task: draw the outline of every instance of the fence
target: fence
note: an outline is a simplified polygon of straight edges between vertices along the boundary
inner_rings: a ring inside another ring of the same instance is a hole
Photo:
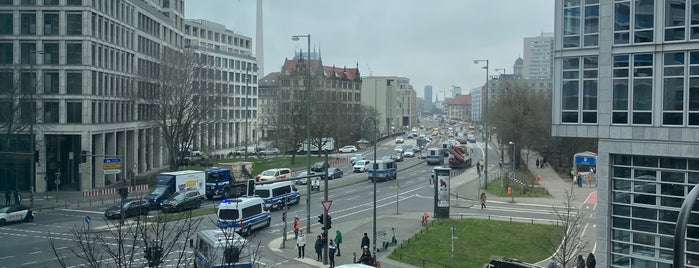
[[[118,192],[118,188],[107,188],[103,189],[95,189],[91,190],[83,191],[83,197],[93,197],[109,195],[116,195]],[[135,192],[148,191],[148,185],[146,184],[142,184],[144,185],[128,186],[129,193],[130,192]]]

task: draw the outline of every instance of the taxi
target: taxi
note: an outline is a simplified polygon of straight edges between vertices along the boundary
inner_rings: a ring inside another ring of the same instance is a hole
[[[16,206],[10,206],[0,209],[0,226],[4,225],[11,222],[18,222],[20,221],[31,222],[34,220],[34,216],[32,212],[28,206],[14,205]]]

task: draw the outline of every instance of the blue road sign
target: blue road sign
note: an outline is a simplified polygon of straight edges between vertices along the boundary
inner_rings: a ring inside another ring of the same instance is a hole
[[[596,157],[592,156],[576,156],[575,159],[575,163],[578,165],[582,165],[595,166],[596,164]]]
[[[103,162],[104,164],[117,163],[121,163],[122,161],[122,159],[120,158],[104,158]]]
[[[91,221],[91,217],[89,216],[85,216],[85,221],[88,225]]]

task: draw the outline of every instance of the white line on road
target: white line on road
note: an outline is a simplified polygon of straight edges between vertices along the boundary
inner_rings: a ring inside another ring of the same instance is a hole
[[[76,212],[89,213],[95,214],[99,214],[101,215],[105,213],[103,212],[94,211],[84,210],[68,209],[62,209],[62,211]]]
[[[3,256],[5,257],[0,257],[0,261],[1,260],[12,258],[16,256]]]
[[[28,262],[20,264],[23,266],[29,265],[37,263],[37,261],[31,261],[33,262]]]
[[[34,252],[28,253],[28,255],[38,254],[39,253],[44,252],[42,251],[36,251]]]

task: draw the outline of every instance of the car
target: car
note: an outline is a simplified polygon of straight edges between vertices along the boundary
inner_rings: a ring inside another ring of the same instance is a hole
[[[380,160],[382,161],[386,161],[393,160],[393,157],[390,155],[386,155],[382,156]]]
[[[123,202],[123,209],[121,203],[118,203],[106,209],[104,216],[109,219],[118,219],[122,218],[122,211],[123,213],[123,218],[126,218],[136,216],[147,215],[150,210],[150,206],[147,200],[143,199],[128,199]]]
[[[411,149],[414,152],[412,153],[416,153],[421,152],[421,150],[419,146],[417,145],[413,145]]]
[[[315,163],[314,163],[312,167],[311,166],[311,171],[318,172],[325,172],[325,169],[331,166],[325,161],[319,161]]]
[[[415,152],[412,150],[408,150],[404,152],[403,155],[405,157],[415,157]]]
[[[357,151],[357,147],[352,145],[348,145],[339,149],[339,152],[342,153],[353,153]]]
[[[0,227],[8,223],[15,222],[20,222],[22,221],[27,222],[31,222],[35,219],[33,213],[28,206],[16,205],[12,206],[8,206],[0,209]]]
[[[278,168],[276,169],[269,169],[264,171],[256,176],[255,179],[257,182],[261,182],[275,180],[286,179],[290,178],[291,174],[291,170],[288,168]]]
[[[327,178],[332,180],[333,179],[338,179],[343,177],[344,173],[341,169],[334,167],[330,167],[328,170],[328,174]]]
[[[200,207],[203,199],[203,196],[197,191],[186,191],[181,192],[176,192],[167,199],[161,203],[161,210],[164,212],[177,212],[186,210],[191,209],[196,209]]]
[[[369,164],[372,162],[369,160],[357,160],[353,166],[353,172],[357,173],[366,172],[366,171],[369,166]]]
[[[315,172],[311,172],[310,174],[305,171],[301,172],[294,178],[298,178],[295,181],[296,184],[302,184],[304,185],[308,183],[308,178],[299,178],[297,177],[305,177],[310,175],[314,175],[316,174]]]
[[[399,137],[400,138],[396,138],[395,141],[396,144],[400,144],[404,143],[404,139]]]
[[[398,145],[394,147],[394,151],[397,153],[401,153],[401,155],[404,151],[404,147],[402,145]]]
[[[275,155],[280,154],[280,150],[277,148],[266,148],[268,149],[264,149],[261,153],[265,155]]]
[[[355,163],[355,161],[359,160],[363,160],[364,158],[362,154],[355,154],[351,157],[350,158],[350,162],[353,166]]]
[[[404,160],[403,155],[403,154],[398,152],[396,153],[395,154],[391,156],[391,159],[395,161],[396,162],[400,162]]]

